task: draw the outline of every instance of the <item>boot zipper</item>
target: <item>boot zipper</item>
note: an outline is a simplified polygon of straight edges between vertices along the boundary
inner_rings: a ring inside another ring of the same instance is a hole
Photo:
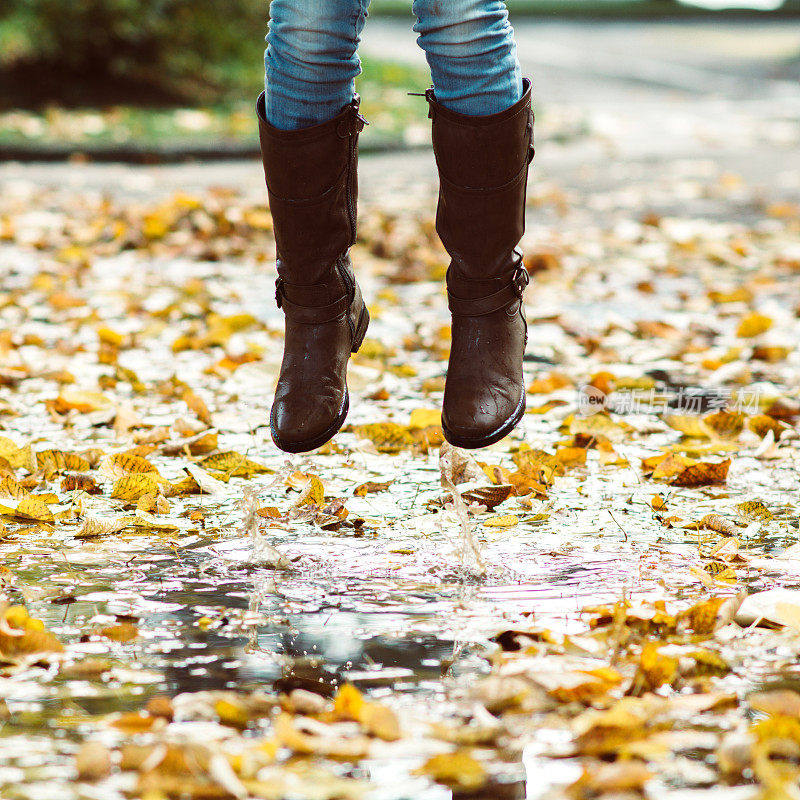
[[[357,233],[356,211],[353,193],[353,175],[355,167],[357,135],[369,123],[359,112],[360,98],[357,94],[350,103],[353,114],[351,127],[349,133],[349,157],[346,192],[349,219],[351,230],[351,244],[355,244]]]

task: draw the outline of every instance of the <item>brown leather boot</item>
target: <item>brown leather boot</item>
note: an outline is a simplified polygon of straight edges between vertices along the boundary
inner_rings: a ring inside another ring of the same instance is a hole
[[[277,247],[276,301],[285,313],[284,355],[271,412],[270,423],[272,439],[280,449],[292,453],[311,451],[331,439],[343,424],[350,407],[345,375],[350,354],[360,349],[370,318],[353,274],[348,251],[356,239],[358,135],[366,122],[360,114],[358,95],[330,122],[295,131],[278,130],[266,121],[263,93],[257,103],[262,154]]]
[[[481,448],[503,439],[518,423],[526,410],[522,366],[527,334],[522,297],[529,278],[517,246],[523,234],[528,167],[533,155],[533,114],[531,108],[531,83],[525,78],[522,98],[508,110],[488,116],[467,116],[446,109],[437,102],[432,88],[426,92],[433,133],[433,145],[440,178],[440,189],[435,228],[451,258],[446,280],[452,321],[452,343],[444,395],[442,417],[444,436],[453,445],[466,448]]]

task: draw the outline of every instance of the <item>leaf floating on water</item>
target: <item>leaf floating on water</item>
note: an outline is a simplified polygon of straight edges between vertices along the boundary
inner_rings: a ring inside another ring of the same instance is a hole
[[[87,460],[76,454],[72,453],[68,453],[58,450],[44,450],[36,453],[36,458],[39,470],[41,470],[49,477],[55,474],[65,472],[86,472],[92,468]]]
[[[21,657],[39,653],[59,653],[64,649],[60,642],[46,629],[44,624],[41,620],[29,617],[26,607],[19,605],[5,607],[0,613],[0,657],[13,661]]]
[[[476,791],[486,784],[488,777],[486,770],[467,750],[459,750],[451,754],[441,754],[433,756],[426,761],[422,766],[415,770],[413,774],[428,777],[437,782],[458,790],[472,792]]]
[[[202,468],[210,472],[220,472],[229,477],[237,477],[250,478],[255,475],[272,473],[273,470],[234,451],[226,451],[204,457],[199,463]]]
[[[160,493],[161,487],[161,483],[149,474],[145,473],[131,474],[120,478],[114,483],[111,494],[112,498],[130,502],[135,502],[145,495],[156,495]]]
[[[82,524],[79,530],[74,534],[76,539],[86,539],[93,538],[115,534],[135,524],[135,518],[128,516],[123,517],[87,517]]]
[[[98,471],[107,478],[116,479],[131,475],[147,475],[154,480],[162,480],[156,467],[146,459],[140,456],[123,453],[116,453],[108,456],[101,461],[98,467]]]
[[[497,516],[491,517],[483,521],[484,526],[487,527],[508,528],[513,527],[519,524],[519,518],[515,515],[505,515],[503,516]]]
[[[683,487],[695,487],[726,483],[731,460],[727,459],[721,462],[701,462],[687,467],[670,480],[671,485]]]
[[[390,481],[384,482],[365,482],[356,487],[353,492],[354,496],[363,497],[369,494],[382,492],[388,489],[394,481]]]
[[[29,521],[43,523],[55,523],[55,517],[44,501],[35,495],[25,495],[18,499],[0,499],[0,515],[7,516],[23,521]]]
[[[20,448],[13,441],[5,437],[0,436],[0,455],[10,466],[14,470],[22,468],[31,468],[32,456],[30,445]]]
[[[773,324],[773,319],[768,316],[755,312],[751,312],[741,319],[736,332],[736,335],[741,338],[752,338],[770,330]]]
[[[84,414],[111,408],[114,402],[101,393],[92,391],[70,390],[63,390],[56,399],[48,402],[48,406],[57,414],[62,415],[72,411]]]

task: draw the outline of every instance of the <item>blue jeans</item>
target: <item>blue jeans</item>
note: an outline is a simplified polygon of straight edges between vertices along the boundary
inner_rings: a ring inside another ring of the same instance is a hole
[[[361,72],[357,51],[370,0],[271,0],[266,56],[266,120],[279,129],[296,130],[331,120],[353,98],[355,77]],[[413,29],[419,35],[417,41],[425,52],[438,102],[456,112],[469,115],[486,115],[503,111],[522,97],[522,78],[513,34],[504,0],[413,0],[413,11],[417,19]]]

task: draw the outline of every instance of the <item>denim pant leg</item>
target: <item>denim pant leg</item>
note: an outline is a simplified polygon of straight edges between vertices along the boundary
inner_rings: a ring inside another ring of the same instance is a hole
[[[270,4],[270,20],[265,57],[266,79],[266,116],[269,123],[282,130],[296,130],[325,122],[335,117],[352,98],[354,91],[354,80],[361,70],[357,49],[367,14],[369,0],[272,0]]]
[[[413,0],[413,10],[417,20],[413,30],[418,33],[418,44],[425,50],[437,99],[442,105],[458,113],[472,116],[493,114],[505,110],[522,97],[522,78],[513,32],[504,0]]]

